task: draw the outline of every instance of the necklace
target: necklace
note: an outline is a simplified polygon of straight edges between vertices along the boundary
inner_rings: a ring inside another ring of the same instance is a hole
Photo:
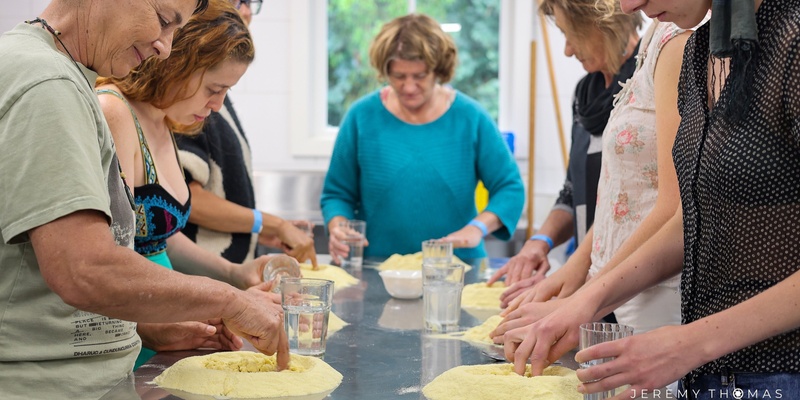
[[[83,77],[89,87],[93,92],[94,88],[83,73],[80,67],[75,59],[71,54],[60,38],[61,32],[51,27],[44,19],[38,17],[32,20],[24,22],[30,25],[35,23],[39,23],[57,40],[71,60],[75,66],[79,71]]]
[[[26,20],[25,23],[31,25],[35,23],[39,23],[57,40],[71,60],[89,87],[90,91],[94,92],[94,86],[91,84],[75,59],[71,54],[60,38],[61,32],[51,27],[44,19],[38,17],[33,20]],[[135,210],[135,203],[133,195],[129,187],[126,182],[126,177],[117,158],[117,164],[124,189],[132,210]]]

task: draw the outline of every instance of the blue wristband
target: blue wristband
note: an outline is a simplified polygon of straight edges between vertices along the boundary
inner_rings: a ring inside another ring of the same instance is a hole
[[[256,209],[252,209],[254,220],[253,225],[251,231],[254,234],[259,234],[263,228],[262,224],[263,220],[263,216],[261,212],[260,211]]]
[[[531,236],[529,240],[538,240],[543,241],[547,243],[550,251],[554,247],[554,243],[552,239],[548,236],[543,234],[538,234]]]
[[[486,225],[482,222],[478,220],[474,219],[467,224],[473,226],[474,226],[480,229],[482,233],[483,238],[484,237],[488,235],[488,229]]]

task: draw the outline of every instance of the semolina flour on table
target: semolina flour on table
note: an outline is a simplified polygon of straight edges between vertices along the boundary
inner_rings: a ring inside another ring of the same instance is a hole
[[[382,271],[385,270],[421,270],[423,257],[421,252],[404,255],[398,254],[394,254],[388,258],[375,269]],[[471,271],[472,267],[468,264],[464,262],[457,257],[453,256],[452,262],[465,265],[465,272]]]
[[[248,351],[219,352],[206,355],[185,358],[177,362],[155,378],[154,383],[167,390],[172,389],[193,394],[240,399],[255,398],[269,398],[307,395],[332,391],[341,383],[342,375],[323,361],[317,358],[291,354],[290,367],[286,370],[277,372],[276,357]]]
[[[318,264],[318,270],[313,270],[312,265],[304,263],[305,264],[300,264],[301,273],[304,278],[323,279],[334,281],[334,290],[335,292],[348,287],[356,285],[361,281],[358,278],[354,277],[343,269],[337,266],[325,264]]]
[[[573,370],[564,367],[552,366],[545,369],[542,376],[530,377],[530,369],[528,365],[525,376],[517,375],[513,369],[513,364],[488,364],[482,365],[459,366],[449,370],[437,377],[422,389],[422,393],[430,400],[468,399],[473,400],[512,400],[525,399],[548,400],[583,400],[583,395],[576,390],[580,382]]]

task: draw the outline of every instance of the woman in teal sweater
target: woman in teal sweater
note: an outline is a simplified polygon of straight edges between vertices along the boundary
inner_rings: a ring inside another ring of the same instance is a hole
[[[380,78],[388,81],[389,85],[357,101],[348,112],[339,130],[321,197],[321,206],[326,225],[330,233],[329,250],[335,262],[348,253],[348,246],[340,241],[343,235],[338,226],[339,221],[356,218],[367,221],[367,243],[364,256],[385,257],[395,253],[406,254],[419,252],[423,240],[442,238],[453,243],[459,258],[485,257],[483,238],[490,233],[505,241],[512,236],[524,204],[524,189],[517,166],[491,117],[476,101],[444,84],[453,77],[457,57],[455,44],[432,18],[419,14],[412,14],[395,19],[384,25],[370,47],[370,59]],[[480,179],[491,194],[486,210],[477,215],[473,192]]]

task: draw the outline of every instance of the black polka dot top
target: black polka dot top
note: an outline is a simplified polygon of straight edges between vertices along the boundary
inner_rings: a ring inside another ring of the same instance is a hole
[[[685,263],[681,283],[683,323],[689,323],[729,308],[766,290],[800,269],[800,0],[764,0],[757,13],[760,52],[754,62],[754,82],[751,88],[751,105],[748,113],[736,123],[720,115],[721,107],[708,109],[709,24],[699,28],[687,43],[680,79],[679,110],[682,118],[673,150],[673,156],[679,180],[684,219]],[[688,377],[690,383],[696,376],[723,372],[800,372],[800,330],[793,330],[727,355],[692,372]],[[753,315],[740,323],[745,331],[759,325],[761,315]],[[795,312],[800,312],[800,305],[793,305]]]

